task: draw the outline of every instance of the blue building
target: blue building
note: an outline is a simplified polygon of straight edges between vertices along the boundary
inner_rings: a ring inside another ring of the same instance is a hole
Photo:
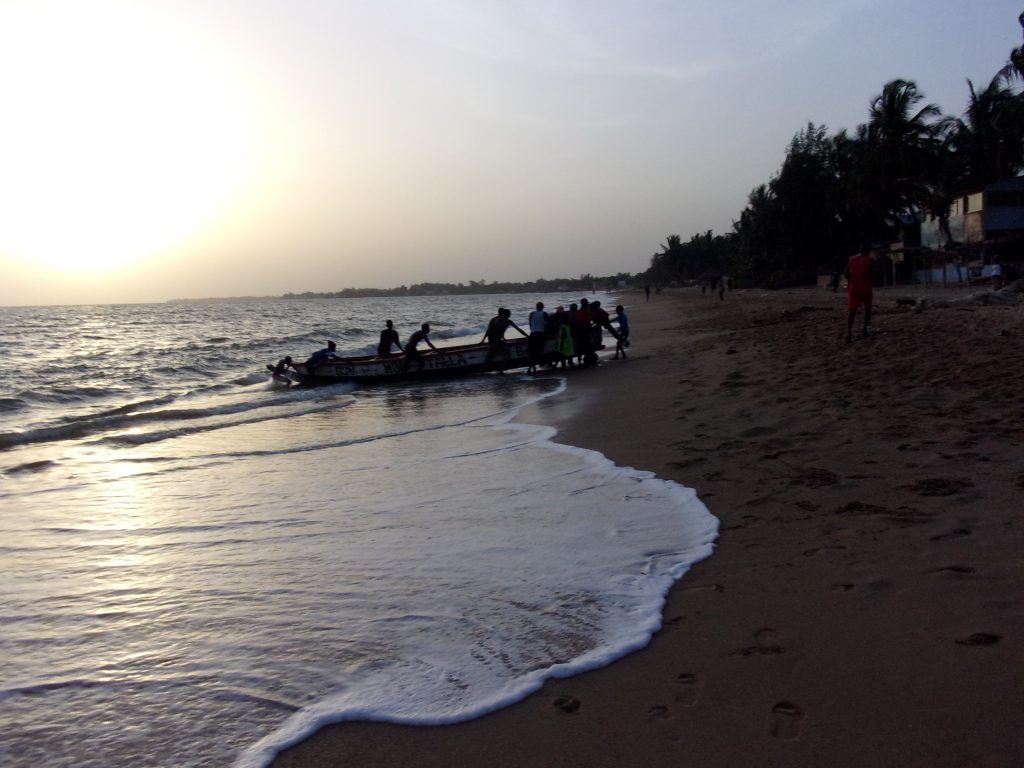
[[[992,183],[957,195],[949,206],[948,227],[952,243],[948,242],[938,217],[929,214],[921,224],[921,246],[935,251],[950,251],[956,255],[956,273],[975,277],[986,277],[994,261],[999,261],[1012,271],[1024,273],[1024,177],[1017,177]]]

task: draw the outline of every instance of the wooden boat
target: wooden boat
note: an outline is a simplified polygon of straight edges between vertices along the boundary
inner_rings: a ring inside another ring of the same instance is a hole
[[[420,352],[421,370],[415,361],[408,362],[405,355],[346,357],[330,358],[311,373],[307,371],[305,363],[292,363],[287,374],[293,381],[306,385],[314,385],[344,382],[379,382],[433,378],[447,378],[471,375],[497,369],[500,362],[506,370],[529,366],[528,340],[524,337],[505,339],[510,356],[505,361],[486,363],[488,344],[480,343],[438,347],[437,351],[427,349]],[[552,364],[562,359],[555,350],[554,338],[546,338],[541,364]]]

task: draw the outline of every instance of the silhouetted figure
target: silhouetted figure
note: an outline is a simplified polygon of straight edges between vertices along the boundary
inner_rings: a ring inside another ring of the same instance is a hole
[[[422,357],[418,350],[418,344],[422,341],[428,345],[431,350],[438,351],[429,339],[428,335],[430,331],[430,327],[428,323],[423,323],[420,329],[412,334],[404,349],[404,353],[406,358],[406,369],[408,369],[410,363],[414,361],[417,365],[417,373],[423,370],[423,362]]]
[[[288,367],[292,365],[292,359],[289,355],[279,360],[275,366],[267,366],[272,372],[272,377],[273,381],[289,386],[294,382],[285,375]]]
[[[528,315],[528,325],[530,329],[529,340],[529,366],[526,373],[536,373],[543,357],[548,316],[544,309],[543,302],[537,302],[536,309]]]
[[[618,336],[616,348],[615,359],[619,359],[620,353],[623,359],[626,359],[626,349],[629,345],[629,338],[630,330],[627,316],[622,305],[616,306],[616,317],[614,318],[618,324]]]
[[[503,336],[510,325],[524,336],[529,336],[511,320],[511,311],[503,307],[499,307],[497,315],[490,320],[482,341],[488,343],[488,351],[484,361],[485,368],[497,361],[497,369],[500,374],[504,375],[504,364],[510,357],[510,353]]]
[[[378,356],[388,356],[392,354],[392,348],[397,347],[398,353],[402,353],[402,346],[399,334],[393,327],[393,321],[389,319],[386,322],[386,328],[381,332],[377,352]]]
[[[862,335],[867,336],[871,313],[873,296],[873,286],[871,274],[871,262],[869,250],[865,248],[858,254],[850,257],[846,270],[846,277],[848,281],[848,318],[846,340],[848,344],[852,339],[852,329],[857,311],[862,305],[864,308],[864,321]]]
[[[328,340],[325,348],[313,353],[313,354],[305,363],[306,372],[310,375],[315,375],[316,370],[326,362],[330,358],[336,357],[336,343],[332,340]]]

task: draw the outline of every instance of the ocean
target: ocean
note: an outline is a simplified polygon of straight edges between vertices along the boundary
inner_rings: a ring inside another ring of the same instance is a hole
[[[128,305],[0,308],[0,352],[8,366],[0,394],[0,765],[25,767],[264,766],[282,749],[327,723],[359,718],[434,725],[471,718],[519,700],[549,677],[571,675],[609,662],[646,644],[659,625],[665,592],[692,564],[710,555],[718,524],[692,490],[610,461],[598,453],[560,444],[553,429],[514,420],[524,406],[565,391],[564,376],[484,375],[454,381],[290,389],[273,383],[265,366],[289,354],[298,361],[334,338],[342,355],[372,352],[385,318],[392,318],[404,339],[425,320],[436,345],[479,339],[498,305],[508,306],[521,327],[537,299],[552,308],[580,297],[557,294],[373,299],[265,300]]]

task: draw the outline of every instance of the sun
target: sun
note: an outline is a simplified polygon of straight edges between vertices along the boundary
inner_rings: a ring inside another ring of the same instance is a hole
[[[230,67],[180,23],[153,9],[153,4],[104,1],[6,0],[0,7],[0,101],[4,104],[0,127],[0,255],[19,263],[70,273],[93,274],[149,259],[186,242],[227,213],[242,192],[252,149],[240,89],[229,79]]]

